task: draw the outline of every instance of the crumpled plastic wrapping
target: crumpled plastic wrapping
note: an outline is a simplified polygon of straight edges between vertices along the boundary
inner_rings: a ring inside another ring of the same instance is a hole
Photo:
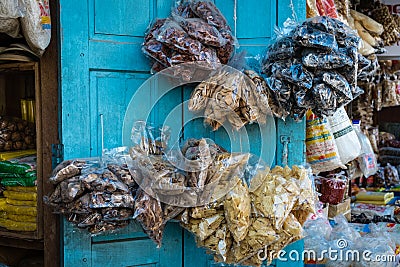
[[[339,108],[347,104],[360,95],[363,91],[357,87],[358,61],[357,50],[360,40],[356,33],[344,23],[329,17],[321,16],[308,19],[300,25],[296,25],[291,21],[284,22],[285,27],[275,43],[270,46],[263,60],[263,72],[267,77],[267,81],[269,88],[270,106],[275,116],[284,119],[289,115],[297,121],[302,120],[307,110],[310,109],[319,116],[325,115],[330,116]],[[363,60],[362,68],[368,68]]]

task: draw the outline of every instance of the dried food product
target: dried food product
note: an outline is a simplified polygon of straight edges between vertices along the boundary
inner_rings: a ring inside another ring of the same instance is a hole
[[[331,204],[336,205],[340,203],[343,199],[346,190],[346,186],[347,180],[338,178],[320,178],[321,182],[322,182],[321,187],[321,194],[320,199],[322,202]]]
[[[201,18],[208,23],[213,26],[220,30],[223,29],[230,30],[230,27],[229,27],[225,18],[218,8],[215,5],[212,1],[206,0],[194,0],[190,2],[190,6],[192,10],[197,16]]]
[[[144,230],[153,241],[159,246],[161,246],[163,231],[165,226],[163,218],[163,213],[161,205],[159,201],[146,194],[143,190],[139,190],[139,191],[136,197],[135,203],[135,207],[134,218],[140,222]]]
[[[309,50],[305,49],[307,50],[303,50],[303,55],[302,62],[304,66],[312,68],[321,69],[335,69],[340,68],[346,66],[352,66],[353,62],[351,58],[345,54],[340,52],[336,53],[323,52],[316,50]]]
[[[400,182],[399,175],[397,170],[396,167],[393,166],[388,163],[385,167],[384,170],[385,182],[386,186],[390,186],[399,184]]]
[[[205,109],[205,123],[210,124],[215,131],[226,122],[230,122],[234,129],[238,130],[248,123],[266,123],[267,114],[270,114],[268,102],[267,90],[267,86],[261,77],[253,71],[247,70],[243,73],[247,75],[227,67],[222,69],[216,74],[199,84],[192,93],[188,106],[190,111],[199,111]]]
[[[182,29],[177,22],[169,19],[167,19],[163,25],[159,30],[159,34],[156,38],[156,40],[165,44],[172,49],[184,54],[194,55],[200,55],[200,51],[202,50],[203,46],[200,42],[192,38]]]
[[[33,123],[16,118],[8,117],[4,116],[0,116],[0,151],[7,151],[18,150],[31,149],[35,148],[36,144],[36,140],[35,127]]]
[[[293,39],[302,46],[330,51],[338,49],[338,45],[336,41],[335,35],[324,32],[321,31],[308,25],[302,25],[296,29],[293,35]]]
[[[340,19],[343,21],[349,18],[350,16],[350,1],[348,0],[335,0],[335,5]]]
[[[377,22],[368,16],[365,15],[361,13],[351,9],[350,12],[351,16],[356,20],[361,22],[364,27],[370,31],[380,35],[383,33],[384,29],[383,25]]]
[[[144,54],[149,56],[154,59],[158,62],[162,64],[164,66],[169,66],[170,58],[172,53],[170,48],[153,38],[152,38],[148,40],[143,44],[142,50]]]
[[[57,184],[65,180],[70,178],[81,174],[81,172],[83,165],[87,162],[79,160],[78,160],[70,162],[68,165],[64,166],[63,162],[62,164],[62,168],[56,172],[53,176],[49,178],[49,181],[53,183],[53,184]]]
[[[32,50],[39,54],[43,54],[44,50],[46,49],[50,42],[51,36],[51,29],[50,8],[48,0],[24,0],[24,5],[26,9],[25,15],[20,19],[21,21],[22,31],[24,36]]]
[[[251,206],[251,202],[248,189],[246,184],[241,181],[238,177],[234,177],[234,187],[230,190],[226,196],[224,203],[225,213],[225,217],[227,221],[227,225],[233,237],[236,242],[240,242],[244,239],[247,234],[250,223]]]
[[[175,16],[173,17],[179,24],[188,34],[191,37],[199,41],[203,44],[210,46],[217,47],[221,47],[225,45],[227,41],[215,27],[209,24],[203,20],[199,18],[189,18],[185,19],[181,17]]]
[[[317,115],[332,115],[336,110],[352,101],[363,92],[357,85],[358,63],[358,56],[357,49],[361,40],[352,29],[338,20],[324,16],[309,19],[300,25],[286,24],[282,34],[274,44],[270,46],[268,51],[263,60],[262,72],[267,75],[267,81],[269,88],[269,103],[275,116],[285,119],[289,115],[297,121],[302,120],[309,108]]]
[[[147,42],[152,39],[156,39],[157,35],[158,36],[160,28],[163,26],[166,20],[167,19],[156,19],[152,26],[149,28],[145,35],[145,42]]]
[[[134,159],[137,155],[162,155],[167,146],[169,140],[170,134],[170,129],[166,126],[158,128],[146,123],[145,121],[136,121],[132,128],[132,133],[131,137],[132,145],[130,153]]]
[[[361,145],[355,132],[348,116],[344,108],[342,107],[332,116],[327,117],[328,123],[329,121],[329,126],[333,134],[340,157],[342,163],[346,164],[359,156],[361,152]]]

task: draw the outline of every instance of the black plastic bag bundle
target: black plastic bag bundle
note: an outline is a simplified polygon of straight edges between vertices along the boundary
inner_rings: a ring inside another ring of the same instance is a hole
[[[349,103],[363,92],[357,85],[357,78],[360,70],[366,70],[370,65],[369,60],[359,56],[357,50],[360,39],[352,29],[338,20],[324,16],[309,19],[297,26],[291,21],[285,22],[284,33],[269,48],[262,62],[262,71],[266,75],[269,88],[270,104],[275,116],[285,119],[289,115],[297,121],[303,118],[308,108],[318,115],[331,115],[339,108]]]

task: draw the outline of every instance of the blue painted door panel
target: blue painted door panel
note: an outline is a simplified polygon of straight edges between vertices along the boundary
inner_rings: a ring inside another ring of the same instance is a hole
[[[122,145],[121,135],[125,110],[133,94],[149,75],[150,64],[141,51],[141,45],[145,30],[154,18],[169,16],[173,0],[60,0],[61,91],[61,117],[62,141],[65,147],[65,158],[96,156],[101,153],[101,134],[100,115],[104,122],[104,147],[108,148]],[[64,220],[62,233],[63,245],[63,265],[69,266],[221,266],[214,263],[209,255],[195,246],[193,239],[187,232],[183,233],[178,224],[169,224],[166,230],[162,248],[158,250],[135,223],[114,234],[109,234],[92,237],[85,231],[75,228]],[[271,39],[277,22],[281,24],[292,13],[289,7],[291,0],[215,0],[216,4],[223,12],[237,37],[240,44],[238,51],[246,49],[249,56],[255,56],[263,53]],[[210,137],[225,147],[240,147],[239,139],[235,139],[231,142],[226,138],[230,130],[214,132],[203,126],[202,119],[191,120],[194,116],[185,105],[179,109],[173,108],[189,98],[191,89],[186,88],[177,88],[170,92],[159,101],[151,113],[150,120],[156,124],[162,123],[166,115],[173,110],[179,115],[170,117],[171,126],[175,128],[183,127],[173,141],[190,138]],[[300,163],[304,161],[304,123],[296,124],[290,120],[286,122],[278,121],[276,135],[278,140],[272,140],[278,144],[276,163],[281,164],[280,156],[283,148],[280,142],[280,135],[290,135],[288,164]],[[262,143],[271,139],[269,135],[261,136],[256,126],[246,126],[251,141],[250,150],[256,154],[260,154],[262,150]],[[159,95],[157,88],[153,86],[141,95],[143,105],[153,102]],[[305,1],[293,0],[294,7],[299,18],[305,18]],[[138,104],[137,109],[132,112],[132,119],[142,119],[141,104]],[[276,266],[301,266],[300,263],[285,263],[277,262]],[[296,250],[302,250],[302,242],[297,242],[294,246]]]

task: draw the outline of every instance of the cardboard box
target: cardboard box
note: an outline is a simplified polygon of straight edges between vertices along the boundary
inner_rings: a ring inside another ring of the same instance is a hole
[[[343,214],[349,220],[351,220],[351,208],[350,203],[351,205],[351,200],[352,199],[348,198],[343,202],[336,205],[329,205],[329,209],[328,216],[329,219],[333,219],[336,216],[340,214]]]

